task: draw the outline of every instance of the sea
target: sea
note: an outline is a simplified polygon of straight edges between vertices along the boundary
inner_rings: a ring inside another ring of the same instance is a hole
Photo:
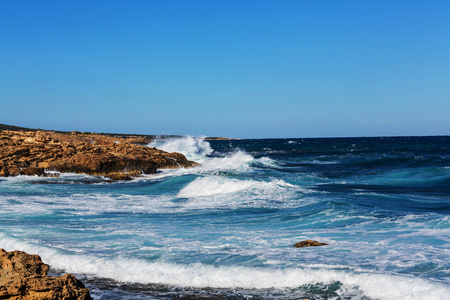
[[[56,276],[71,272],[88,287],[94,299],[429,299],[450,299],[450,136],[410,137],[209,140],[187,136],[181,138],[155,141],[147,146],[182,153],[203,166],[187,169],[163,170],[128,181],[111,182],[107,178],[80,174],[63,174],[58,178],[30,176],[0,178],[0,247],[9,251],[18,250],[40,255],[43,261],[51,266],[51,275]],[[304,240],[313,240],[329,244],[321,247],[294,248],[294,244]]]

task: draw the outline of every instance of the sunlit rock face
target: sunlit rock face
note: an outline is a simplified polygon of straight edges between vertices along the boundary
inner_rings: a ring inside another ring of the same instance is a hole
[[[41,258],[37,255],[31,255],[21,251],[14,251],[8,252],[0,248],[0,299],[17,300],[35,300],[44,299],[55,300],[59,299],[72,300],[87,300],[92,299],[89,293],[89,289],[84,286],[82,282],[78,280],[71,274],[66,274],[60,277],[53,277],[47,276],[49,266],[42,262]]]
[[[149,174],[154,173],[160,168],[186,168],[198,165],[194,162],[187,160],[185,156],[179,153],[170,153],[143,145],[148,141],[141,137],[122,138],[90,133],[86,134],[78,132],[66,133],[58,133],[47,131],[30,132],[22,131],[0,131],[0,176],[35,175],[44,175],[46,171],[82,173],[93,175],[103,175],[117,180],[130,179],[141,174]]]

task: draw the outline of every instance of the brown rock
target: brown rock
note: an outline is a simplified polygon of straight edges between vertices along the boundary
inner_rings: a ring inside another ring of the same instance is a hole
[[[323,243],[311,240],[304,240],[306,241],[302,241],[295,244],[294,247],[298,248],[302,247],[306,247],[317,246],[330,245],[326,243]]]
[[[92,299],[87,288],[70,273],[60,277],[53,277],[47,276],[49,266],[42,262],[41,258],[37,255],[31,255],[21,251],[16,251],[8,252],[0,248],[0,299],[19,300],[33,300],[46,299],[55,300],[59,299],[70,300],[87,300]]]
[[[18,131],[0,131],[0,176],[16,176],[20,174],[29,175],[43,175],[46,169],[62,172],[86,173],[92,175],[102,175],[107,176],[112,173],[121,173],[120,177],[112,174],[109,178],[122,179],[128,179],[142,173],[147,174],[156,172],[158,168],[186,168],[200,165],[187,160],[185,156],[179,153],[169,153],[142,145],[150,141],[139,137],[123,138],[76,132],[68,134],[56,133],[49,131],[28,132]]]
[[[58,173],[45,173],[41,175],[44,177],[55,178],[57,178],[61,175]]]
[[[110,173],[106,176],[112,180],[132,180],[132,178],[129,174],[123,173]]]
[[[39,175],[39,176],[44,174],[44,169],[42,168],[33,167],[29,167],[20,172],[21,175],[28,175],[30,176],[35,175]]]
[[[128,139],[128,142],[131,143],[141,145],[145,145],[150,143],[151,141],[143,137],[132,137]]]
[[[49,266],[43,263],[38,255],[31,255],[24,253],[26,252],[18,251],[8,252],[4,249],[0,249],[0,280],[4,280],[10,278],[14,278],[19,274],[23,277],[28,277],[34,275],[46,276]]]

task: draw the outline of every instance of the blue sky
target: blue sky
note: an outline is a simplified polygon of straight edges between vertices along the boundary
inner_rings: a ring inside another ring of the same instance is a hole
[[[46,129],[153,134],[182,134],[246,138],[426,135],[450,135],[450,1],[233,1],[97,1],[0,1],[0,123]]]

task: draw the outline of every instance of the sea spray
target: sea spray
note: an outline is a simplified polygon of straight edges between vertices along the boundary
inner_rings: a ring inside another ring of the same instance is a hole
[[[185,155],[188,159],[197,161],[203,165],[201,168],[196,168],[193,172],[199,171],[200,172],[206,171],[211,172],[223,170],[250,171],[251,169],[249,165],[254,159],[252,156],[240,150],[236,150],[228,153],[223,153],[218,156],[210,156],[214,151],[211,147],[209,142],[204,140],[203,138],[196,138],[189,136],[177,139],[170,139],[152,142],[149,146],[156,147],[168,152],[179,152]]]
[[[181,153],[191,160],[203,161],[204,157],[214,152],[209,143],[205,141],[203,137],[198,137],[186,136],[181,138],[173,138],[161,140],[156,140],[149,144],[150,147],[155,147],[159,149],[163,150],[167,152],[177,152]]]

